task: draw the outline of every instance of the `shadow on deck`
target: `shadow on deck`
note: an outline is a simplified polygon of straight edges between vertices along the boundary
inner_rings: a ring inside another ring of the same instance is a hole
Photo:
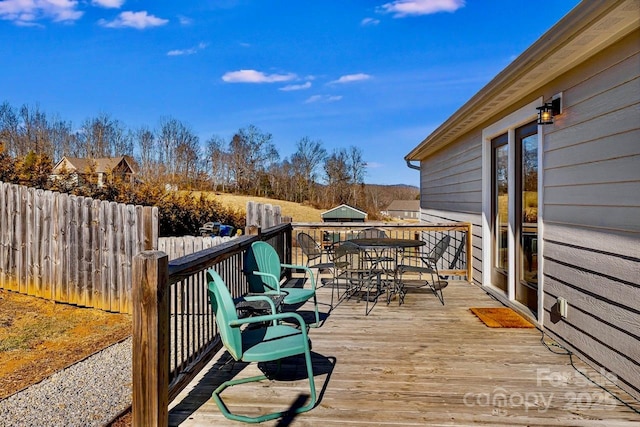
[[[558,426],[639,425],[640,415],[618,401],[615,397],[589,381],[576,370],[562,348],[551,346],[552,352],[541,342],[542,334],[538,329],[494,329],[486,327],[468,308],[473,307],[497,307],[501,305],[476,286],[463,282],[452,282],[445,290],[445,306],[427,289],[410,289],[401,307],[394,300],[388,307],[383,297],[368,316],[364,316],[364,302],[345,300],[330,312],[322,326],[309,332],[313,345],[313,362],[320,402],[308,413],[261,424],[272,426],[413,425],[554,425]],[[222,349],[199,375],[170,405],[169,425],[200,426],[241,425],[223,417],[210,397],[216,386],[231,376],[246,376],[257,373],[256,364],[227,363],[229,356]],[[291,376],[269,383],[254,383],[228,390],[223,397],[231,408],[251,415],[305,404],[307,388],[305,380],[295,381],[304,369],[303,361],[294,358],[283,362],[283,370]],[[615,378],[606,378],[573,356],[574,366],[627,402],[633,402],[632,398],[615,386]],[[325,287],[318,290],[321,311],[328,312],[332,289]],[[310,303],[301,310],[310,314]]]

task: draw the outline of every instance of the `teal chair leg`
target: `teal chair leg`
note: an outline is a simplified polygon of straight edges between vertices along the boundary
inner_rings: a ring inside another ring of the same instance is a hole
[[[231,413],[222,400],[220,395],[226,388],[245,383],[260,381],[267,379],[266,375],[260,375],[241,379],[227,381],[220,385],[213,393],[212,397],[223,415],[229,419],[249,423],[258,423],[279,418],[287,414],[290,411],[282,411],[271,413],[256,417],[252,417],[241,415]],[[295,409],[293,413],[304,413],[314,408],[317,398],[313,373],[310,354],[305,352],[305,360],[307,369],[307,373],[310,386],[310,402],[306,405]],[[280,361],[278,361],[278,370],[280,367]]]
[[[310,325],[308,326],[312,328],[317,328],[320,326],[319,315],[318,305],[317,298],[314,293],[314,297],[315,317],[315,323]]]

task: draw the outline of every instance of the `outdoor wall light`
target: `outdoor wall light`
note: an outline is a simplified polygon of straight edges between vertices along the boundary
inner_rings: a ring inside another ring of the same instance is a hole
[[[561,98],[558,97],[547,103],[544,103],[541,107],[537,107],[538,113],[538,119],[537,123],[540,125],[553,124],[554,122],[554,116],[560,114],[561,103]]]

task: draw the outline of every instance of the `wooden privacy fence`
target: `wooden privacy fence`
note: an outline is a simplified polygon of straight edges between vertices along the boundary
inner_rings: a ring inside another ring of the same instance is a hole
[[[165,253],[170,261],[174,259],[178,258],[216,246],[227,242],[233,239],[235,237],[207,236],[182,236],[180,237],[159,237],[158,242],[157,249]]]
[[[246,227],[258,227],[264,229],[270,228],[283,223],[291,223],[291,217],[283,217],[281,213],[281,207],[277,205],[266,204],[249,201],[246,207]]]
[[[145,250],[157,250],[158,208],[129,205],[80,197],[5,183],[0,183],[0,288],[61,302],[110,311],[132,313],[131,288],[132,260],[135,255]]]

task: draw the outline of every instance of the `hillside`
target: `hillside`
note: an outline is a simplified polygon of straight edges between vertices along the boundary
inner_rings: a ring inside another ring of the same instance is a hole
[[[279,205],[281,208],[282,215],[292,217],[294,222],[321,222],[321,213],[331,208],[319,209],[303,204],[287,201],[253,196],[216,192],[191,192],[195,195],[206,194],[220,201],[223,205],[238,210],[245,211],[248,200],[253,202],[266,204]],[[365,190],[376,203],[380,210],[384,209],[394,200],[409,200],[416,199],[420,193],[417,187],[406,185],[385,185],[365,184]]]
[[[228,206],[234,209],[245,211],[248,200],[258,203],[271,204],[280,206],[282,215],[292,217],[294,222],[320,222],[321,218],[320,214],[325,211],[297,203],[287,201],[251,196],[214,192],[209,192],[208,196],[216,199],[221,202],[224,206]],[[207,194],[207,192],[195,192],[192,194],[198,194],[202,193]]]

